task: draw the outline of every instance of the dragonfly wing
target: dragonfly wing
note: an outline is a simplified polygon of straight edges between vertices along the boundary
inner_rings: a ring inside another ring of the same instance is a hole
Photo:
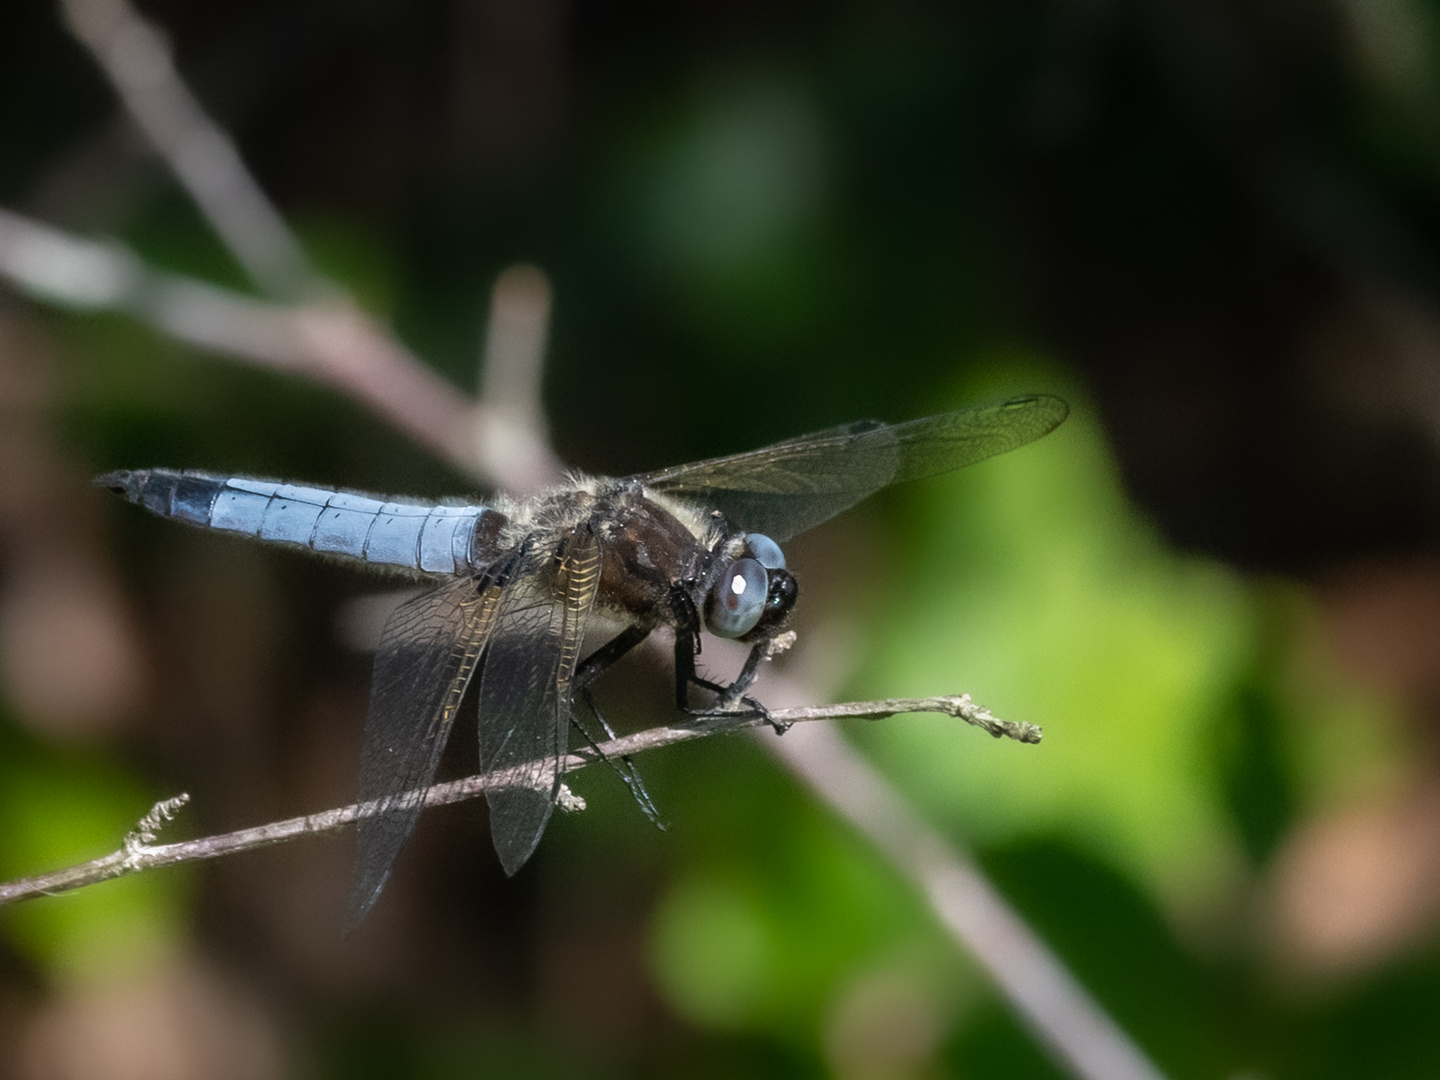
[[[645,474],[633,478],[648,488],[721,511],[732,526],[782,540],[820,524],[889,484],[934,475],[969,465],[1029,443],[1057,427],[1069,412],[1065,401],[1049,395],[1029,395],[993,405],[952,412],[896,425],[862,421],[782,442],[762,449]]]
[[[400,605],[387,620],[376,656],[361,767],[359,802],[377,802],[377,812],[357,822],[358,853],[350,902],[349,927],[356,927],[378,898],[399,853],[413,829],[452,728],[454,717],[495,623],[506,581],[503,572],[456,579]]]
[[[567,748],[573,693],[573,677],[583,643],[585,626],[599,583],[602,560],[598,542],[587,525],[571,531],[560,554],[540,552],[507,592],[487,652],[480,693],[479,741],[482,773],[509,770],[511,784],[487,792],[493,842],[506,874],[514,874],[533,852],[550,818],[559,789],[561,764]]]

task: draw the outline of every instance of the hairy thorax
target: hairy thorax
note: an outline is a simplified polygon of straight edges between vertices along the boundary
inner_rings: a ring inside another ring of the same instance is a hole
[[[673,622],[671,591],[676,584],[692,587],[704,577],[723,528],[716,517],[680,501],[648,493],[637,483],[578,477],[573,485],[555,489],[523,501],[497,500],[493,513],[477,523],[474,546],[477,568],[529,541],[532,549],[551,547],[562,551],[566,537],[588,528],[599,542],[602,565],[596,608],[627,623],[650,627]]]

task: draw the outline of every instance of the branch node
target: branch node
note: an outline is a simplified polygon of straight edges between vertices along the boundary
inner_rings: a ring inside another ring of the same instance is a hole
[[[187,792],[158,802],[151,809],[124,838],[123,849],[125,853],[124,864],[128,869],[138,869],[141,860],[153,844],[164,825],[175,818],[178,813],[191,799]]]
[[[1008,721],[997,718],[984,707],[974,702],[967,693],[954,698],[943,699],[951,703],[946,712],[986,731],[996,738],[1007,737],[1025,744],[1038,744],[1043,738],[1043,729],[1037,725],[1025,722]]]

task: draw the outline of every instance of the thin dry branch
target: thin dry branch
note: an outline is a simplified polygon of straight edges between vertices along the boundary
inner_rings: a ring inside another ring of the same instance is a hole
[[[188,277],[154,270],[119,243],[82,239],[20,215],[0,209],[0,275],[36,299],[78,310],[124,312],[173,338],[272,370],[297,374],[331,388],[373,410],[383,420],[464,471],[490,478],[477,459],[476,404],[439,376],[348,301],[335,296],[322,303],[287,305],[259,300]]]
[[[497,277],[491,293],[488,324],[480,371],[480,394],[474,417],[475,459],[484,464],[487,473],[511,494],[524,495],[562,479],[565,470],[550,446],[548,429],[541,403],[542,381],[553,293],[547,276],[538,267],[522,264],[508,268]]]
[[[160,829],[190,800],[186,793],[157,804],[124,839],[120,849],[105,856],[69,868],[0,885],[0,905],[75,889],[162,866],[203,860],[286,842],[297,838],[332,833],[377,812],[376,802],[357,804],[220,835],[160,846],[153,843]],[[965,695],[919,699],[896,699],[771,711],[770,718],[781,725],[820,720],[860,718],[875,720],[908,712],[937,712],[954,716],[997,737],[1008,737],[1024,743],[1039,743],[1042,731],[1033,725],[999,720]],[[694,717],[683,723],[651,729],[570,753],[561,763],[561,773],[573,772],[604,758],[614,759],[653,749],[762,725],[767,721],[749,712]],[[502,789],[533,773],[523,766],[435,785],[426,790],[422,801],[427,808],[475,798],[486,791]]]
[[[177,71],[167,37],[125,0],[60,0],[67,24],[78,40],[88,48],[112,84],[131,118],[146,136],[253,281],[271,295],[292,300],[322,297],[332,290],[311,263],[288,226],[248,170],[231,136],[210,118]]]
[[[1164,1080],[1164,1075],[1011,906],[964,849],[932,827],[864,756],[832,729],[820,725],[797,733],[794,739],[769,741],[769,747],[814,794],[859,830],[902,876],[919,887],[940,923],[987,970],[1023,1022],[1070,1072],[1087,1080]]]
[[[564,471],[549,446],[539,406],[539,380],[549,313],[549,286],[540,270],[525,267],[502,274],[492,298],[484,393],[475,403],[434,374],[395,338],[364,315],[353,297],[322,275],[246,165],[229,133],[211,118],[178,71],[167,36],[128,0],[60,0],[68,27],[109,79],[126,111],[171,170],[220,239],[258,287],[287,304],[273,308],[201,283],[148,271],[139,260],[110,244],[89,253],[118,255],[123,265],[112,281],[125,280],[130,313],[181,339],[307,376],[365,404],[441,458],[482,481],[520,494],[558,480]]]

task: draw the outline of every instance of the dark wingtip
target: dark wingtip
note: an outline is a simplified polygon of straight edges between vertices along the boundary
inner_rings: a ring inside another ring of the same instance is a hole
[[[506,877],[513,877],[529,860],[538,846],[554,808],[560,787],[558,776],[550,795],[534,789],[518,788],[487,793],[491,822],[492,842]]]

